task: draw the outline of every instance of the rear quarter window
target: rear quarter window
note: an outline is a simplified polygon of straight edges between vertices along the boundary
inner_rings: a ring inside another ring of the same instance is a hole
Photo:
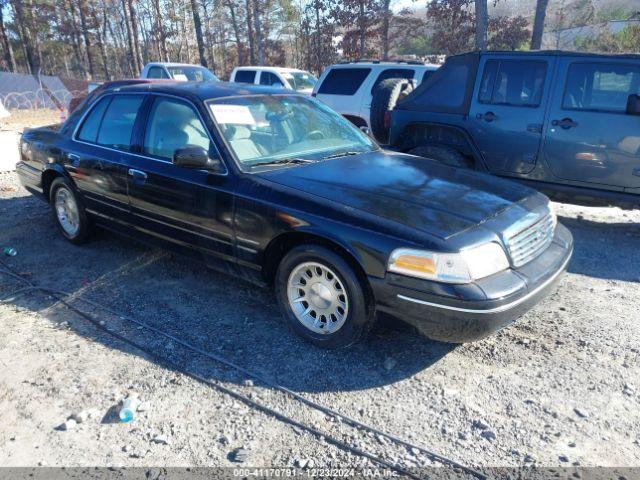
[[[421,93],[415,100],[418,104],[429,107],[434,107],[455,108],[460,107],[464,103],[467,81],[471,70],[467,64],[455,64],[440,68],[438,78],[428,79],[433,81],[430,86]]]
[[[250,70],[240,70],[235,73],[234,81],[240,83],[254,83],[256,75],[256,71]]]
[[[127,151],[130,150],[132,134],[138,111],[142,103],[143,99],[143,95],[131,95],[127,94],[114,96],[103,117],[98,134],[97,143],[101,145]]]
[[[81,127],[77,136],[78,139],[84,141],[94,143],[96,142],[98,133],[106,108],[111,100],[110,95],[101,99],[91,110],[85,119]]]
[[[318,90],[318,94],[346,95],[346,96],[355,94],[358,90],[371,71],[371,68],[335,68],[328,73]]]

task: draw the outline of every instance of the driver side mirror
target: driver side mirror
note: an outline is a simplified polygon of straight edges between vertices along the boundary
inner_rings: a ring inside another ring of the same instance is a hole
[[[640,115],[640,94],[632,94],[628,96],[626,108],[626,114],[631,115]]]
[[[209,153],[204,148],[195,146],[187,146],[176,150],[175,151],[173,157],[173,164],[180,167],[196,169],[203,169],[218,173],[223,170],[220,159],[216,158],[210,158]]]

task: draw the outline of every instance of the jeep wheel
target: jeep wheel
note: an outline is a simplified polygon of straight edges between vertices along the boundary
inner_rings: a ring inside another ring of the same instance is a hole
[[[372,132],[377,140],[381,143],[388,143],[389,139],[389,125],[385,125],[385,115],[394,108],[398,101],[402,99],[412,92],[414,87],[411,80],[403,78],[391,78],[380,82],[375,88],[372,99],[370,113],[370,121]]]
[[[407,153],[438,161],[447,165],[462,168],[473,168],[473,166],[469,159],[456,150],[447,147],[435,145],[424,145],[412,149]]]

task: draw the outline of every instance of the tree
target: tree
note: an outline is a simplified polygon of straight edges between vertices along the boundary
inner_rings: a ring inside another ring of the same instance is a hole
[[[199,8],[196,0],[191,0],[191,6],[193,18],[199,57],[200,64],[204,66],[204,67],[208,67],[208,65],[205,54],[205,48],[203,39],[201,19],[198,10]]]
[[[10,39],[9,39],[4,22],[3,11],[5,4],[5,0],[0,0],[0,43],[2,46],[4,60],[7,69],[11,72],[17,71],[17,68],[14,54]]]
[[[474,37],[475,27],[474,16],[469,10],[471,0],[431,0],[427,7],[427,17],[433,31],[432,40],[432,45],[436,53],[450,55],[467,51],[473,48],[472,40]]]
[[[475,35],[475,49],[482,50],[486,49],[487,43],[488,15],[487,0],[475,0],[475,18],[476,22]]]
[[[488,27],[489,33],[488,48],[498,50],[516,50],[522,47],[527,41],[531,35],[526,18],[521,16],[511,17],[502,16],[490,18]]]
[[[544,26],[548,2],[548,0],[537,0],[535,14],[534,23],[530,46],[531,50],[540,50],[542,42],[542,38],[544,31]]]

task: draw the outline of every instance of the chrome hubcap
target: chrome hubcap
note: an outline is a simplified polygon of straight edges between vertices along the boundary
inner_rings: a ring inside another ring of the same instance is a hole
[[[341,279],[330,269],[325,265],[315,262],[306,262],[296,267],[289,275],[287,292],[289,304],[297,319],[307,328],[315,333],[328,334],[333,333],[340,329],[344,324],[348,315],[349,303],[346,290]]]
[[[66,233],[71,236],[75,235],[79,228],[79,214],[77,205],[75,199],[70,191],[66,187],[61,187],[56,191],[55,198],[55,207],[57,218],[61,226]]]

